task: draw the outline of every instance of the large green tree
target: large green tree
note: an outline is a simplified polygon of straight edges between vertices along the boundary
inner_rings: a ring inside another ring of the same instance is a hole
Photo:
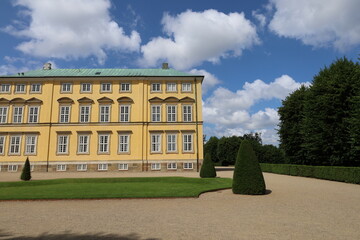
[[[239,146],[241,142],[241,137],[236,136],[233,136],[229,137],[224,137],[220,138],[218,143],[217,152],[219,160],[223,166],[234,165],[235,163],[237,153]]]
[[[204,156],[206,156],[206,154],[210,154],[211,158],[211,159],[214,163],[218,163],[219,161],[219,159],[217,153],[217,147],[219,140],[217,137],[213,136],[209,138],[209,139],[204,146]]]

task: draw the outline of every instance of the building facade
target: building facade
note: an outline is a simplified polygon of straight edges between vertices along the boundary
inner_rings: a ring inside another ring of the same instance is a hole
[[[203,76],[189,74],[170,69],[165,65],[160,69],[51,69],[51,64],[45,64],[43,69],[6,76],[0,76],[0,171],[19,172],[28,156],[33,171],[197,171],[203,161],[203,123],[202,118],[201,87]]]

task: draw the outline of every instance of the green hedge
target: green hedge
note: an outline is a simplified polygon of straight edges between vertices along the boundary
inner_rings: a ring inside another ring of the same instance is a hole
[[[286,175],[308,177],[336,181],[350,183],[360,184],[360,167],[349,167],[327,166],[313,166],[301,165],[279,164],[273,164],[261,163],[261,168],[263,172],[282,174]]]

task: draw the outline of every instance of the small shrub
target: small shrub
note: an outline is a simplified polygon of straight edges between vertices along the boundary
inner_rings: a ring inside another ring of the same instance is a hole
[[[22,170],[21,177],[20,176],[21,180],[25,181],[29,181],[31,178],[31,172],[29,159],[27,158],[25,162],[24,166]]]
[[[257,195],[265,194],[266,188],[265,183],[261,169],[257,158],[252,148],[251,144],[248,140],[244,140],[241,144],[238,153],[235,165],[233,180],[232,190],[234,194],[238,194]]]
[[[216,172],[213,161],[211,160],[211,156],[208,152],[205,156],[202,167],[201,168],[200,173],[200,177],[203,178],[215,178],[216,176]]]

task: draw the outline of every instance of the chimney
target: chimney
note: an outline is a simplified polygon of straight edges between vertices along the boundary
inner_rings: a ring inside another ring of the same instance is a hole
[[[162,65],[162,69],[169,69],[168,63],[164,62]]]
[[[43,70],[51,70],[51,63],[45,63],[43,66]]]

